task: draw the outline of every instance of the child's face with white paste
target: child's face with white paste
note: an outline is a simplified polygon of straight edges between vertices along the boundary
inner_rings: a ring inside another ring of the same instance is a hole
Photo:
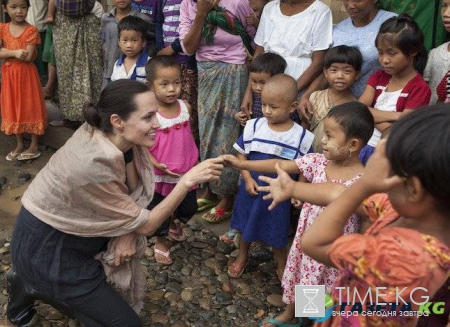
[[[324,121],[324,135],[321,141],[323,150],[323,153],[328,160],[340,160],[348,158],[350,153],[350,145],[346,135],[341,126],[335,119],[326,117]]]

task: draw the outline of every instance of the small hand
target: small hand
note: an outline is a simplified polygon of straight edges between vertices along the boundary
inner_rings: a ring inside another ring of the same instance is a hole
[[[291,205],[295,207],[293,208],[300,209],[302,207],[303,203],[303,201],[297,199],[291,198]]]
[[[362,177],[360,182],[363,183],[370,194],[377,193],[382,193],[387,191],[399,185],[405,181],[407,177],[401,177],[397,175],[392,175],[391,166],[386,156],[385,150],[386,146],[386,140],[382,139],[378,144],[374,153],[370,158],[367,163],[365,167],[364,173]]]
[[[258,27],[259,23],[259,19],[253,14],[251,14],[246,16],[246,20],[248,25],[252,25],[256,27]]]
[[[257,187],[258,189],[258,183],[252,178],[250,177],[244,180],[247,193],[252,196],[257,196],[258,194]]]
[[[241,111],[242,111],[249,117],[251,116],[251,112],[253,104],[253,100],[252,97],[251,92],[245,92],[244,97],[241,104]]]
[[[309,124],[312,117],[312,114],[314,110],[312,105],[309,99],[302,98],[299,102],[297,106],[297,111],[301,117],[303,121],[304,118],[308,123]]]
[[[227,167],[230,167],[236,169],[240,169],[240,162],[241,162],[236,156],[229,154],[225,155],[220,156],[222,157],[224,161],[224,165]]]
[[[181,176],[182,175],[173,172],[166,167],[168,166],[162,163],[156,163],[154,167],[161,171],[167,175],[171,177],[177,178]]]
[[[219,4],[220,0],[197,0],[197,14],[200,15],[205,15],[213,8]]]
[[[28,55],[28,51],[24,50],[15,50],[15,54],[14,57],[21,60],[25,60],[26,59]]]
[[[171,46],[170,45],[164,48],[159,51],[158,50],[157,56],[164,55],[173,55],[174,53],[174,52]]]
[[[115,255],[114,263],[117,267],[127,261],[130,261],[131,257],[136,254],[136,245],[137,235],[133,232],[117,237],[111,240],[112,243],[110,247],[110,251]]]
[[[276,179],[264,176],[259,176],[259,179],[269,184],[268,186],[263,186],[257,187],[258,191],[270,192],[262,198],[265,200],[273,199],[268,209],[271,210],[273,209],[280,203],[291,198],[295,182],[289,175],[276,164],[275,167],[278,175]]]
[[[234,118],[238,121],[241,126],[245,126],[248,119],[248,115],[242,111],[239,111],[239,112],[235,114]]]

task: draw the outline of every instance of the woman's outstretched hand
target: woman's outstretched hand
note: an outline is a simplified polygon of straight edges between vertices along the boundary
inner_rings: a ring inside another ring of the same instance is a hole
[[[224,166],[224,160],[221,155],[220,157],[205,160],[192,168],[181,178],[180,182],[184,182],[190,188],[198,184],[215,180],[218,180],[221,174],[222,170]]]
[[[268,209],[271,210],[275,208],[278,204],[286,200],[291,198],[295,182],[289,175],[276,164],[275,167],[278,175],[276,179],[265,176],[259,176],[259,179],[269,184],[268,186],[260,186],[256,189],[261,192],[268,192],[268,194],[263,197],[264,200],[268,200],[272,199],[272,203],[270,205]]]

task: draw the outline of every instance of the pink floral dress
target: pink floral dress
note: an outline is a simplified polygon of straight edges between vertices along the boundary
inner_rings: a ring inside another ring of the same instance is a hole
[[[283,294],[283,301],[288,304],[295,303],[295,285],[325,285],[328,295],[339,272],[337,269],[329,267],[312,259],[303,252],[300,247],[301,239],[303,234],[315,220],[324,207],[315,205],[305,202],[302,208],[295,237],[291,248],[288,257],[282,280]],[[313,153],[296,160],[297,165],[300,171],[307,180],[311,183],[317,183],[332,182],[341,184],[348,187],[354,183],[360,176],[359,175],[350,180],[328,180],[325,171],[328,161],[323,154]],[[361,224],[360,217],[356,215],[352,215],[344,228],[344,234],[359,233]]]

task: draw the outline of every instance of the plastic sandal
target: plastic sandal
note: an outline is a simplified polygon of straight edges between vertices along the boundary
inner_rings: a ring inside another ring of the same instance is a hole
[[[9,152],[5,159],[8,161],[13,161],[17,159],[15,158],[17,158],[21,155],[20,151],[19,153],[15,153],[11,151],[10,154]]]
[[[229,277],[237,279],[238,278],[240,278],[244,271],[248,263],[248,261],[246,262],[242,265],[237,264],[235,260],[228,268],[228,269],[227,273]]]
[[[219,237],[219,240],[225,243],[230,244],[230,245],[234,243],[234,239],[237,234],[237,231],[233,230],[235,229],[230,228],[227,232]]]
[[[222,209],[217,209],[214,207],[208,212],[202,215],[201,218],[206,221],[212,223],[219,223],[225,220],[231,216],[232,212],[233,211],[225,211]]]
[[[171,257],[170,256],[171,253],[169,248],[166,252],[165,252],[156,248],[156,245],[154,248],[154,253],[155,261],[160,264],[165,265],[171,265],[172,263],[173,262]],[[162,261],[157,255],[161,256],[167,259],[167,261]]]
[[[173,223],[175,224],[175,228],[169,228],[168,237],[173,241],[181,242],[186,240],[186,236],[184,235],[183,231],[180,226],[179,223]]]
[[[39,152],[35,153],[21,153],[17,158],[18,161],[22,161],[33,160],[39,158],[41,155],[41,153]]]
[[[211,200],[204,198],[199,198],[198,197],[197,202],[198,207],[197,212],[201,212],[214,207],[219,203],[219,200]]]

